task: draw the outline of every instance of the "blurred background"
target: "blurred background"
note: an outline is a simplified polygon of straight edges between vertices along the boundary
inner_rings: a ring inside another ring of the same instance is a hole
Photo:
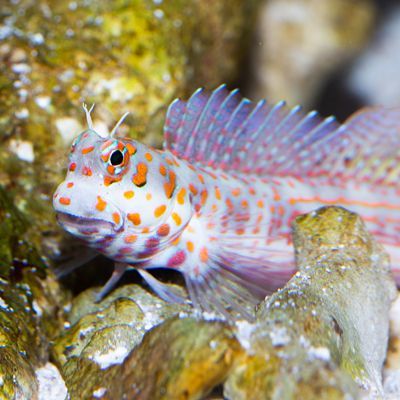
[[[96,130],[107,131],[126,110],[132,112],[122,127],[123,133],[157,146],[162,143],[162,126],[166,108],[176,96],[187,97],[198,87],[214,88],[224,82],[231,88],[239,87],[244,95],[252,99],[266,98],[272,102],[284,99],[291,105],[301,104],[307,109],[317,109],[324,115],[335,114],[342,120],[361,106],[376,104],[392,106],[400,105],[400,7],[399,1],[377,0],[119,0],[112,1],[84,0],[72,1],[16,0],[0,0],[0,185],[12,196],[14,204],[27,215],[35,228],[31,235],[40,241],[44,236],[48,253],[57,251],[56,227],[51,205],[52,192],[64,175],[68,147],[75,136],[86,127],[81,102],[96,103],[94,116]]]

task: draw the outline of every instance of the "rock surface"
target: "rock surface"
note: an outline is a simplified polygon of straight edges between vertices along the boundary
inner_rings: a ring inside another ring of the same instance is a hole
[[[396,289],[389,270],[388,257],[370,235],[359,217],[341,208],[329,207],[297,218],[294,227],[294,240],[299,271],[284,288],[265,300],[258,312],[258,322],[251,333],[248,352],[249,356],[229,377],[225,387],[225,393],[229,399],[256,399],[261,398],[282,399],[332,399],[359,398],[357,385],[366,390],[382,394],[381,374],[387,348],[390,305],[396,294]]]
[[[0,186],[0,394],[2,399],[36,399],[38,395],[38,382],[34,371],[47,361],[48,355],[47,351],[49,339],[60,330],[62,313],[60,309],[63,299],[57,283],[51,272],[45,265],[33,243],[30,239],[29,230],[29,219],[14,206],[12,197]]]

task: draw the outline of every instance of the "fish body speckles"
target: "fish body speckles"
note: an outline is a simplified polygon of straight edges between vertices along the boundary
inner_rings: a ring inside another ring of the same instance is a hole
[[[206,310],[219,312],[227,316],[227,310],[234,310],[251,319],[245,305],[254,304],[269,292],[284,284],[294,272],[293,251],[290,244],[290,223],[297,215],[325,204],[340,204],[361,214],[383,243],[397,250],[400,225],[400,209],[398,205],[398,154],[400,111],[380,108],[359,113],[341,126],[332,118],[322,119],[315,113],[304,114],[298,106],[290,110],[283,102],[271,106],[264,101],[256,104],[241,98],[237,91],[229,92],[223,85],[209,95],[200,89],[186,102],[178,100],[171,104],[166,118],[164,151],[158,151],[131,139],[114,137],[115,129],[109,137],[102,137],[93,130],[89,110],[87,114],[89,129],[76,138],[71,149],[67,176],[54,195],[53,203],[60,223],[65,229],[116,262],[116,270],[100,295],[104,295],[128,267],[137,269],[150,286],[165,300],[183,301],[148,272],[152,268],[171,268],[182,272],[193,304]]]

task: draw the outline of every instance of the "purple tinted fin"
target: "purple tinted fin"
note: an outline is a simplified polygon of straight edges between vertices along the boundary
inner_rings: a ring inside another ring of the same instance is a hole
[[[350,178],[360,181],[379,182],[394,185],[400,177],[400,157],[397,153],[400,136],[400,108],[389,109],[381,107],[362,110],[350,117],[341,127],[333,117],[322,118],[314,111],[305,114],[299,106],[290,109],[283,101],[271,106],[265,101],[255,104],[246,99],[242,100],[237,90],[228,92],[223,85],[210,94],[199,90],[186,102],[180,100],[171,104],[165,125],[165,147],[186,160],[226,170],[264,175],[293,176],[322,176],[330,178]]]
[[[137,270],[141,276],[151,288],[159,297],[168,302],[175,303],[185,303],[185,299],[177,293],[169,286],[161,282],[152,276],[150,273],[143,269],[137,269]]]
[[[316,129],[322,121],[315,112],[305,115],[298,106],[293,109],[288,108],[284,101],[271,106],[265,101],[255,103],[241,97],[238,90],[228,91],[224,84],[210,94],[200,89],[195,92],[187,102],[180,100],[174,101],[169,108],[164,128],[165,138],[164,146],[176,155],[189,161],[227,170],[234,168],[239,171],[248,172],[266,173],[274,170],[276,166],[275,159],[276,154],[284,155],[286,151],[292,149],[291,145]]]
[[[250,321],[254,321],[254,314],[255,306],[260,300],[249,291],[240,279],[237,279],[234,275],[226,273],[216,265],[209,264],[206,272],[196,276],[189,273],[184,273],[186,283],[190,298],[194,307],[207,312],[215,312],[230,320],[235,313],[240,315],[241,317]]]
[[[99,293],[97,293],[95,301],[99,302],[111,291],[121,278],[124,273],[128,267],[129,265],[122,263],[115,263],[114,271],[109,279],[103,287]]]

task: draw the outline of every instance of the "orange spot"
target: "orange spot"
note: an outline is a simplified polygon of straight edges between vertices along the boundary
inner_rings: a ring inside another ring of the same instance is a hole
[[[142,233],[148,233],[150,230],[150,228],[148,227],[146,227],[142,229]]]
[[[81,150],[82,154],[87,154],[93,151],[94,150],[94,146],[91,146],[84,148]]]
[[[153,158],[153,157],[150,153],[146,152],[148,153],[145,153],[145,157],[148,162],[151,162]]]
[[[197,195],[198,191],[196,187],[192,184],[189,184],[189,189],[193,195]]]
[[[239,196],[241,192],[240,188],[236,188],[232,190],[232,195],[235,197]]]
[[[135,146],[130,143],[127,143],[126,146],[127,149],[129,154],[131,155],[135,154],[137,150]]]
[[[68,182],[67,185],[68,188],[70,188],[74,186],[74,183],[72,182]]]
[[[129,235],[124,238],[124,242],[129,244],[130,243],[134,243],[137,239],[137,235]]]
[[[87,176],[91,176],[92,175],[92,171],[89,167],[85,166],[84,166],[82,170],[82,174]]]
[[[96,209],[99,211],[104,211],[107,205],[107,202],[103,200],[100,196],[97,196],[97,200]]]
[[[258,200],[257,203],[257,207],[259,208],[263,208],[264,207],[264,203],[263,200]]]
[[[200,202],[203,207],[206,202],[208,197],[208,193],[207,190],[203,190],[201,193],[201,198]]]
[[[176,213],[172,213],[172,215],[171,215],[173,219],[177,226],[180,226],[182,222],[182,220],[180,216]]]
[[[140,214],[138,213],[128,213],[127,218],[130,221],[135,225],[139,225],[141,222]]]
[[[131,191],[125,191],[124,193],[124,197],[128,199],[130,199],[134,197],[134,191],[130,190]]]
[[[245,233],[245,229],[241,228],[237,228],[239,229],[236,229],[236,234],[239,235],[243,235]]]
[[[213,204],[212,207],[212,211],[215,212],[218,210],[218,206],[215,204]]]
[[[60,197],[59,200],[60,203],[64,205],[70,205],[71,201],[70,198],[64,197]]]
[[[247,200],[242,200],[241,205],[243,208],[248,208],[248,204],[249,205]]]
[[[227,198],[225,202],[227,207],[230,209],[233,209],[233,204],[230,198]]]
[[[164,188],[167,198],[171,198],[176,186],[176,176],[174,172],[173,171],[169,171],[169,182],[168,182],[164,184]]]
[[[172,241],[172,245],[176,246],[177,245],[178,245],[181,239],[181,237],[179,236],[174,240]]]
[[[160,171],[161,175],[166,176],[167,172],[167,170],[165,166],[164,165],[160,165],[159,169],[159,173]]]
[[[167,224],[163,224],[158,228],[157,232],[159,236],[167,236],[169,234],[170,230],[170,226]]]
[[[196,171],[195,167],[194,166],[190,164],[189,166],[188,164],[188,168],[192,170],[192,171]]]
[[[116,212],[115,211],[112,215],[112,218],[115,223],[118,224],[120,223],[120,215]]]
[[[181,188],[177,195],[177,200],[179,204],[183,205],[184,203],[184,201],[186,193],[186,189],[185,188]]]
[[[249,192],[251,195],[255,195],[256,193],[255,189],[252,187],[249,188]]]
[[[285,215],[284,214],[284,210],[283,206],[279,206],[278,209],[278,214],[281,216]]]
[[[69,167],[69,171],[75,171],[76,167],[76,163],[72,162],[73,163],[70,163]]]
[[[215,224],[211,222],[209,222],[208,224],[207,222],[206,228],[210,230],[212,230],[215,226]]]
[[[140,187],[146,184],[147,180],[147,173],[148,169],[146,164],[141,162],[137,164],[137,171],[135,175],[133,177],[133,182],[136,186]]]
[[[158,207],[154,210],[154,214],[157,218],[164,214],[165,210],[166,212],[166,206],[164,205],[162,205]]]
[[[273,186],[274,195],[273,199],[276,201],[280,201],[281,199],[281,197],[275,188]]]
[[[111,165],[108,165],[107,168],[107,172],[110,174],[114,174],[115,170],[115,167]]]
[[[166,158],[166,161],[168,165],[173,166],[174,164],[174,163],[170,158]]]
[[[203,247],[200,251],[200,260],[203,262],[207,262],[209,257],[208,256],[208,251],[206,247]]]
[[[296,203],[296,199],[292,198],[289,199],[289,204],[294,205]]]
[[[121,181],[122,177],[115,177],[105,176],[103,181],[105,186],[108,186],[115,182]]]
[[[198,174],[198,178],[201,183],[204,184],[205,183],[204,178],[201,174]]]
[[[186,244],[187,249],[189,252],[193,252],[194,250],[194,246],[193,242],[189,241]]]
[[[219,187],[215,187],[215,195],[218,200],[221,200],[221,193]]]

